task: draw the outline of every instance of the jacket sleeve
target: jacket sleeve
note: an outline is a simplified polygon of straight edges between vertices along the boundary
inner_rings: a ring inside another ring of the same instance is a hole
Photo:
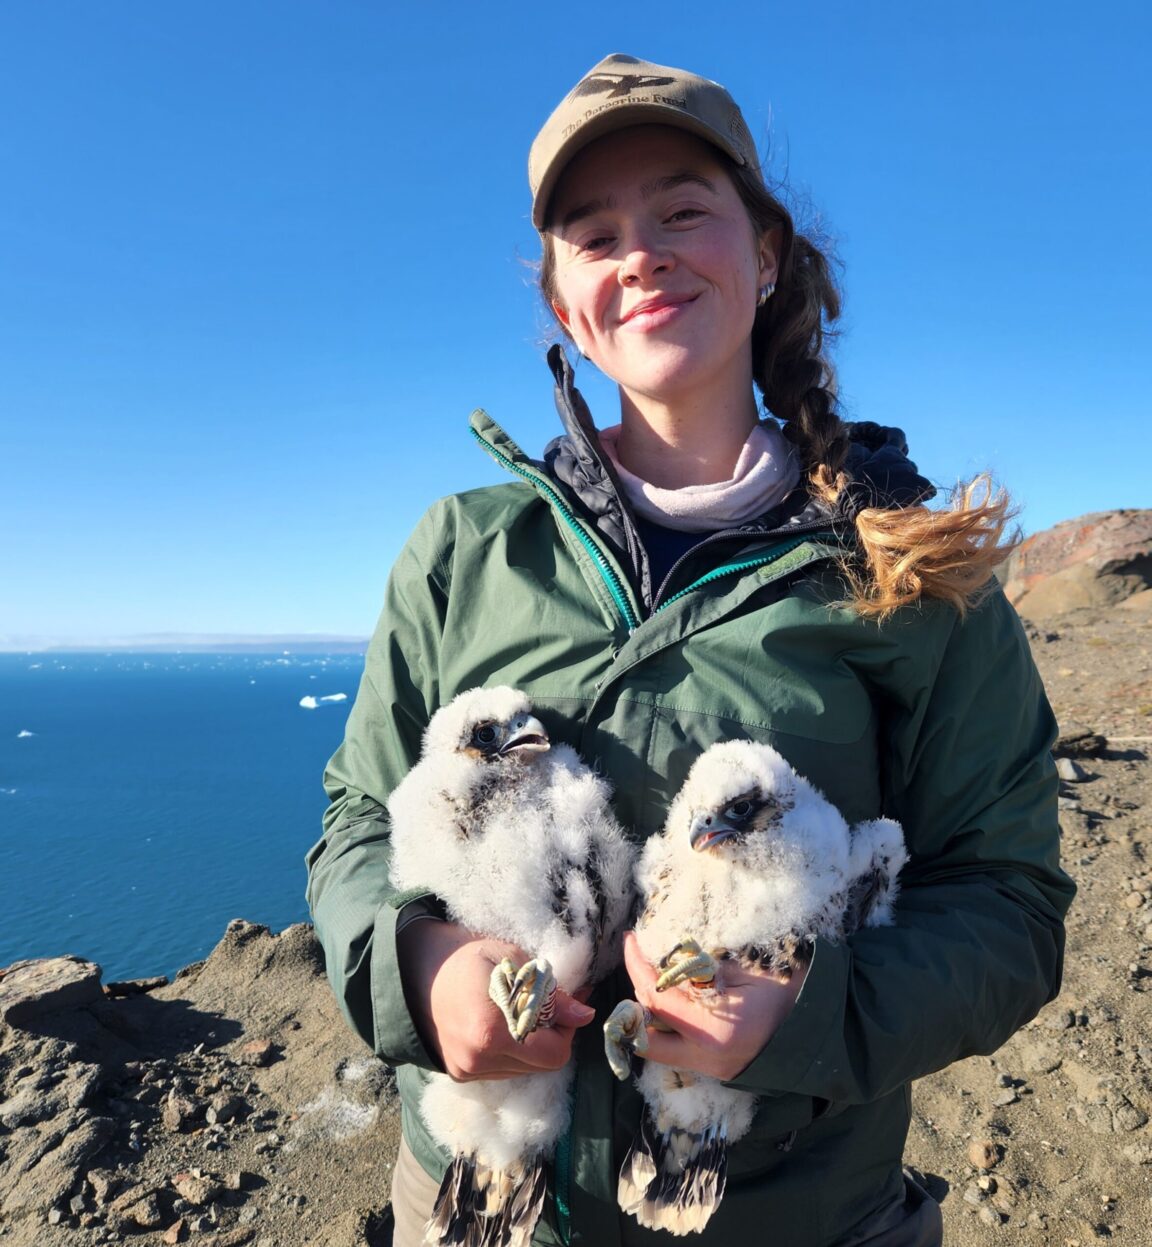
[[[865,1103],[967,1055],[992,1052],[1058,993],[1062,969],[1063,918],[1075,889],[1058,864],[1057,778],[1050,751],[1056,727],[1016,613],[998,591],[963,621],[925,607],[925,617],[903,625],[921,630],[928,644],[927,679],[918,663],[894,663],[887,677],[882,751],[886,813],[902,822],[910,853],[893,926],[861,930],[840,945],[820,941],[793,1012],[753,1062],[728,1085],[764,1093],[794,1092],[830,1101]]]
[[[383,611],[366,655],[365,669],[342,744],[328,765],[324,783],[330,802],[324,821],[324,836],[308,853],[308,900],[332,987],[348,1023],[379,1055],[392,1062],[437,1068],[417,1033],[404,999],[396,953],[396,928],[400,911],[428,895],[420,891],[396,892],[389,880],[389,841],[386,802],[393,789],[418,757],[423,730],[439,703],[439,651],[449,583],[438,536],[438,511],[435,507],[423,519],[399,557],[389,580]]]

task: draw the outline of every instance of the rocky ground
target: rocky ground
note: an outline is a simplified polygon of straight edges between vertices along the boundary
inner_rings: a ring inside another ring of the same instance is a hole
[[[1083,1247],[1101,1241],[1138,1245],[1152,1243],[1152,855],[1152,613],[1134,598],[1130,605],[1099,612],[1077,611],[1029,628],[1036,658],[1064,733],[1061,815],[1064,863],[1080,889],[1068,922],[1068,946],[1063,991],[1037,1019],[990,1057],[973,1057],[916,1084],[908,1157],[942,1203],[949,1242],[962,1245],[1017,1243]]]
[[[172,984],[103,986],[86,963],[12,967],[0,977],[0,1241],[11,1246],[75,1247],[116,1242],[199,1244],[203,1247],[359,1247],[384,1242],[383,1213],[399,1130],[391,1073],[350,1036],[332,1001],[309,928],[295,926],[279,935],[236,921],[207,962],[188,968]],[[1030,628],[1034,650],[1064,730],[1062,819],[1066,864],[1081,889],[1070,919],[1066,983],[1059,999],[991,1058],[974,1057],[916,1085],[908,1158],[942,1205],[950,1245],[1152,1243],[1152,771],[1152,612],[1134,601],[1126,607],[1076,612]]]
[[[275,937],[262,927],[236,920],[207,961],[186,969],[170,984],[142,994],[91,999],[93,977],[87,963],[53,968],[56,982],[26,985],[30,971],[17,966],[0,981],[0,1074],[0,1242],[16,1247],[81,1247],[96,1243],[197,1244],[203,1247],[374,1246],[382,1241],[381,1220],[399,1133],[399,1115],[391,1069],[374,1059],[343,1023],[323,975],[318,947],[308,926],[294,926]],[[41,1013],[70,991],[72,1003]]]

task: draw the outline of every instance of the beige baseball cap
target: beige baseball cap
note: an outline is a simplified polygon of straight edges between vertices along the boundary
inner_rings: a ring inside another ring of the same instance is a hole
[[[543,229],[551,196],[564,169],[579,150],[605,134],[634,125],[659,124],[683,129],[718,147],[740,165],[748,167],[760,176],[759,160],[750,131],[736,103],[724,87],[715,82],[683,70],[650,63],[628,55],[613,54],[598,62],[572,89],[548,119],[531,146],[528,169],[533,198],[532,219],[537,229]]]

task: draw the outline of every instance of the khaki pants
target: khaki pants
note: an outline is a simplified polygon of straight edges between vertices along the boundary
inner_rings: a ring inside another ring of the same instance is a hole
[[[905,1174],[905,1201],[884,1210],[838,1247],[941,1247],[943,1240],[942,1216],[939,1207],[929,1194]],[[439,1184],[425,1172],[410,1150],[406,1142],[402,1140],[394,1172],[391,1197],[395,1224],[393,1247],[421,1247],[424,1229],[438,1193]]]
[[[427,1174],[412,1153],[406,1141],[402,1138],[393,1174],[391,1197],[395,1226],[392,1247],[421,1247],[424,1227],[430,1217],[439,1189],[439,1183]]]

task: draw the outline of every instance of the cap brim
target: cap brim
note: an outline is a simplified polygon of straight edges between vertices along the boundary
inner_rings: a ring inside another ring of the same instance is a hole
[[[615,131],[647,124],[657,124],[684,130],[719,148],[739,165],[746,165],[745,157],[732,141],[719,130],[673,106],[653,103],[632,105],[607,111],[592,118],[573,133],[556,151],[545,170],[533,197],[532,218],[534,226],[542,232],[545,228],[549,204],[557,184],[565,169],[578,152],[597,139]]]

